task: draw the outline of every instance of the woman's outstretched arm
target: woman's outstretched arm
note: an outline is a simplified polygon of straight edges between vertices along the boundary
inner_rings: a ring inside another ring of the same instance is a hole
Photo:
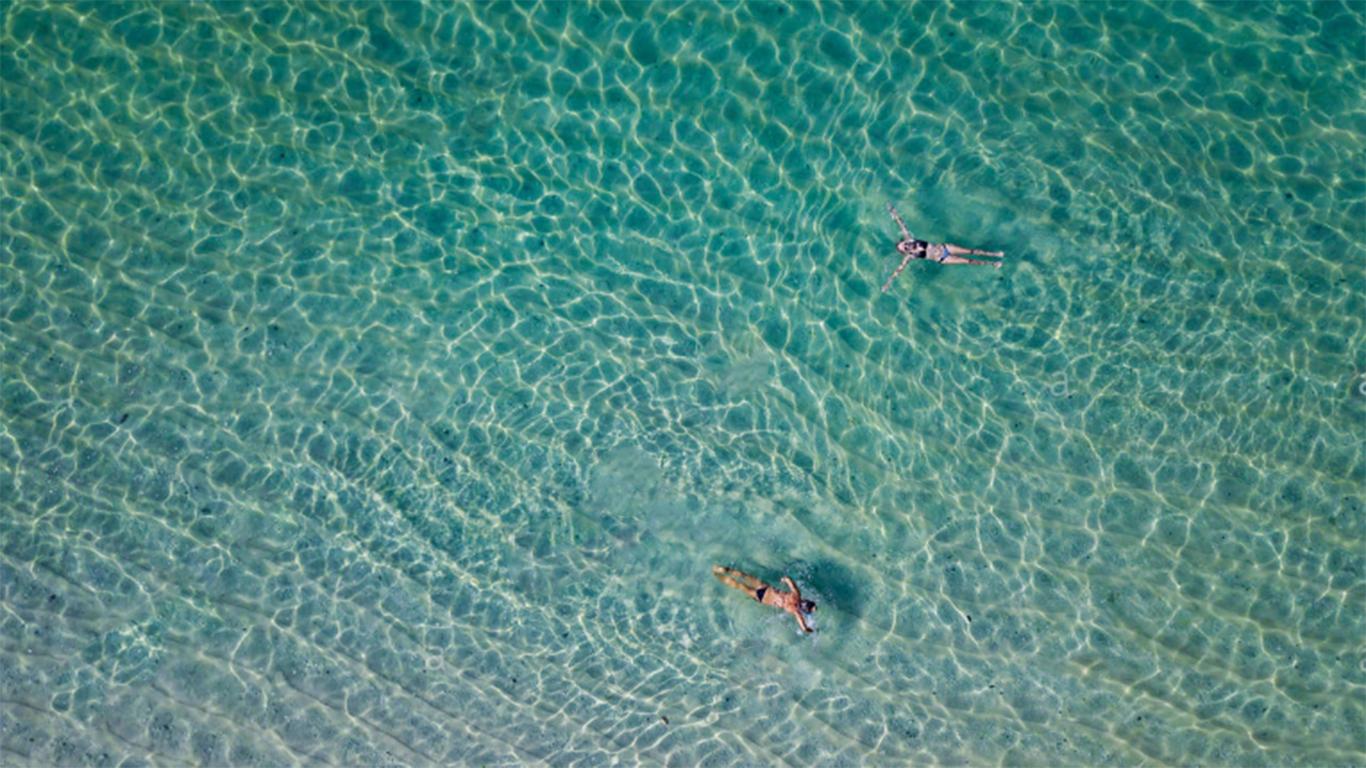
[[[886,293],[890,288],[893,282],[904,270],[909,262],[915,257],[913,253],[907,253],[896,269],[887,280],[882,287],[881,292]]]
[[[908,240],[912,239],[912,236],[903,220],[902,219],[891,203],[888,203],[888,209],[898,226],[902,235],[903,240]]]

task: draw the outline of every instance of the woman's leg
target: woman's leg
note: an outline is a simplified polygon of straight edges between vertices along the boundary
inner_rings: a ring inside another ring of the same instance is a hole
[[[977,255],[997,257],[1004,257],[1004,252],[995,252],[966,248],[948,243],[947,246],[951,255]]]
[[[762,581],[750,575],[731,568],[719,566],[713,566],[712,572],[723,584],[747,593],[754,598],[754,592],[760,587],[765,586]]]
[[[989,261],[973,259],[950,255],[940,261],[944,264],[960,264],[989,265],[994,266],[999,269],[1003,263],[999,261]]]
[[[947,243],[948,255],[936,260],[946,264],[959,264],[992,265],[997,268],[1001,268],[1002,262],[978,260],[964,257],[969,254],[974,255],[1003,256],[1003,252],[991,252],[965,248]]]

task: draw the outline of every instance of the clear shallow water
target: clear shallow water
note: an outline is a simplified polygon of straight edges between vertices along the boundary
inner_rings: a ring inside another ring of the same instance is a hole
[[[1337,4],[692,6],[60,5],[3,5],[0,159],[0,744],[6,764],[568,763],[773,764],[1360,764],[1366,760],[1363,267],[1366,202],[1363,12]],[[710,578],[713,562],[798,580],[820,603],[814,640]],[[891,200],[919,236],[1010,252],[1003,271],[913,264],[886,297],[877,290],[897,260]]]

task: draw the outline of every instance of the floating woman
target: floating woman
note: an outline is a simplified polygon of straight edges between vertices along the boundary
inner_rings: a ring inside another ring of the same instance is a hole
[[[893,206],[889,202],[888,209],[901,231],[902,239],[897,245],[897,249],[904,257],[900,264],[882,287],[882,293],[887,292],[896,278],[912,259],[932,259],[942,264],[964,264],[991,265],[999,269],[1003,263],[999,261],[988,261],[966,258],[967,255],[979,255],[997,257],[1004,257],[1004,252],[994,252],[971,249],[947,243],[932,243],[914,238]]]
[[[784,576],[782,581],[792,591],[786,592],[775,589],[758,578],[734,569],[717,565],[713,566],[712,573],[724,584],[744,592],[760,603],[771,606],[792,614],[796,619],[804,632],[810,633],[814,631],[807,622],[806,616],[816,610],[816,602],[802,598],[798,587],[790,577]]]

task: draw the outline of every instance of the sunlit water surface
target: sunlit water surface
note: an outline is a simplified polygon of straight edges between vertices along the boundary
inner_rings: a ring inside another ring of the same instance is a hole
[[[521,763],[721,765],[1098,764],[1359,765],[1366,761],[1366,458],[1366,246],[1366,13],[1359,4],[799,4],[35,3],[0,4],[0,762],[10,765]],[[713,562],[798,581],[819,604],[816,636],[711,579]],[[885,296],[877,291],[897,261],[891,201],[921,238],[1009,252],[1004,270],[914,263]]]

